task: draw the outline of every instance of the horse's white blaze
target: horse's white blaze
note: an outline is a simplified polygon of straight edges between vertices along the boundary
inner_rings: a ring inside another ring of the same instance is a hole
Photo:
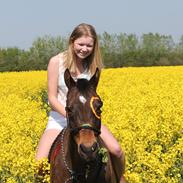
[[[81,103],[85,104],[87,100],[86,99],[84,96],[79,96],[79,99]]]

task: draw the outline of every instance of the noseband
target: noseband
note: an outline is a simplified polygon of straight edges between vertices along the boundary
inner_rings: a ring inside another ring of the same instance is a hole
[[[101,131],[96,128],[93,127],[89,124],[87,123],[80,126],[81,127],[73,128],[71,129],[71,133],[76,134],[81,130],[84,129],[88,129],[94,131],[94,132],[98,137],[100,135]]]

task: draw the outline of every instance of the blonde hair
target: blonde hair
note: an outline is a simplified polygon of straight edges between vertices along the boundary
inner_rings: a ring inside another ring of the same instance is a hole
[[[75,28],[71,34],[69,39],[69,43],[67,51],[64,52],[64,66],[70,70],[70,72],[76,72],[76,56],[73,49],[73,44],[75,40],[83,36],[90,36],[94,41],[94,46],[93,51],[86,59],[86,67],[88,70],[92,75],[93,75],[98,67],[100,71],[103,67],[103,65],[101,56],[100,51],[98,38],[95,30],[93,26],[88,24],[83,23],[81,24],[80,24]]]

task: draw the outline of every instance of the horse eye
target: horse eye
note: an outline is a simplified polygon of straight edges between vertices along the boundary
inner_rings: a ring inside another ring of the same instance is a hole
[[[102,112],[101,109],[101,108],[103,104],[101,100],[99,99],[95,100],[94,100],[92,104],[94,104],[92,106],[95,112],[93,113],[95,113],[99,116],[100,116]]]
[[[102,113],[101,108],[103,104],[103,102],[102,101],[98,101],[96,104],[96,110],[97,114],[101,114]]]
[[[103,102],[101,100],[99,103],[99,104],[100,109],[103,105]]]
[[[96,110],[97,115],[98,114],[101,114],[102,112],[102,111],[99,106]]]

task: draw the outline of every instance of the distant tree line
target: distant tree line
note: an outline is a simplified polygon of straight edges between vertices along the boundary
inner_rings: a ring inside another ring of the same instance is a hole
[[[161,35],[157,33],[152,33],[144,34],[139,38],[134,34],[127,34],[123,33],[115,34],[110,34],[105,32],[99,36],[100,46],[105,68],[114,67],[143,66],[160,66],[179,65],[183,65],[183,34],[178,43],[175,43],[171,35]],[[40,70],[46,70],[49,59],[54,55],[60,52],[65,50],[67,47],[67,38],[59,36],[53,37],[45,34],[45,36],[37,38],[33,43],[29,50],[24,50],[17,48],[19,47],[0,48],[0,72],[7,71],[17,71]]]

